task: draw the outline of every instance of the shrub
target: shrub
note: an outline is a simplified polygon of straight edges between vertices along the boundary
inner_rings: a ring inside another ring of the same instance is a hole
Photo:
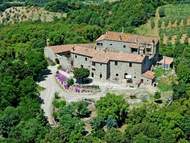
[[[151,19],[150,23],[151,21],[151,28],[154,29],[155,27],[155,23],[154,19]]]
[[[59,94],[60,93],[56,92],[53,94],[55,95],[55,99],[59,99],[60,97],[59,98]]]
[[[92,124],[93,129],[97,130],[103,128],[106,124],[105,118],[101,116],[98,116],[91,121],[91,126]]]
[[[68,86],[72,86],[74,83],[74,79],[72,78],[68,79],[67,82]]]
[[[57,68],[59,70],[62,68],[61,65],[58,65]]]
[[[160,8],[159,11],[159,16],[161,17],[165,17],[165,12],[164,8]]]
[[[53,102],[54,107],[59,108],[61,108],[65,106],[66,105],[66,101],[57,99],[56,98]]]
[[[156,92],[154,96],[155,99],[160,99],[161,97],[161,93],[160,92]]]

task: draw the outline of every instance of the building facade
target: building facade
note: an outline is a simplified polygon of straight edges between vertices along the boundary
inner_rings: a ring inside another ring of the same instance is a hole
[[[76,67],[80,67],[89,69],[91,77],[98,80],[107,80],[120,83],[123,83],[130,86],[134,86],[149,85],[153,84],[155,78],[154,74],[151,70],[151,67],[157,62],[159,53],[159,42],[158,38],[154,37],[148,37],[136,35],[120,33],[116,32],[107,32],[99,37],[94,44],[76,44],[53,46],[46,46],[44,52],[46,57],[54,62],[61,64],[62,68],[69,71]]]

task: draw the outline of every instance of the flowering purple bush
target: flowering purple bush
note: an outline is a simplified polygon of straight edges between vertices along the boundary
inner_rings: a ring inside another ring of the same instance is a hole
[[[66,77],[59,73],[57,73],[56,76],[58,80],[62,81],[66,81],[68,79]]]
[[[67,82],[68,78],[58,72],[56,74],[56,78],[61,84],[65,89],[69,89],[69,86]],[[77,93],[80,93],[81,91],[80,87],[79,86],[75,86],[72,90]]]
[[[75,87],[75,92],[79,93],[80,92],[80,88],[79,87]]]

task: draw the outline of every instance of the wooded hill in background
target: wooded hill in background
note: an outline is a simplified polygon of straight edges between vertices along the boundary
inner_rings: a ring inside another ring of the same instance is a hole
[[[30,5],[35,5],[43,7],[47,10],[55,12],[63,12],[68,13],[68,17],[67,21],[70,23],[77,23],[79,24],[84,23],[93,25],[94,24],[106,29],[106,30],[110,30],[121,31],[123,26],[125,29],[125,31],[129,32],[133,31],[134,27],[136,27],[142,24],[146,23],[147,19],[154,15],[157,7],[169,3],[173,3],[177,1],[175,0],[159,0],[161,1],[153,0],[132,0],[134,1],[125,0],[113,1],[115,2],[110,1],[105,2],[98,0],[84,0],[86,1],[79,0],[75,1],[75,0],[40,0],[22,0],[15,2],[9,3],[12,1],[8,0],[3,2],[0,6],[0,10],[5,10],[3,5],[9,4]]]

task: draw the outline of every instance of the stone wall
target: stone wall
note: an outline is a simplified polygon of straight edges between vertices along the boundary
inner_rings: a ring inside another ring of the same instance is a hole
[[[142,64],[140,63],[135,63],[116,61],[110,61],[110,80],[114,81],[123,82],[127,82],[126,75],[127,77],[127,75],[132,77],[132,83],[134,84],[138,84],[140,82],[142,70]]]
[[[122,42],[118,41],[103,40],[102,41],[98,41],[98,43],[102,43],[104,45],[100,46],[102,45],[97,45],[97,50],[103,50],[107,49],[109,51],[120,52],[124,52],[131,53],[131,49],[129,47],[129,43]]]
[[[71,70],[71,62],[70,55],[68,54],[56,54],[58,61],[59,59],[59,64],[61,65],[64,70]]]
[[[44,49],[44,53],[45,57],[49,59],[54,62],[55,62],[56,56],[52,50],[50,48],[46,47]]]
[[[73,54],[72,52],[71,57],[71,58],[73,62],[73,67],[77,67],[80,68],[81,67],[86,68],[90,70],[91,66],[91,57],[86,56],[77,54]]]
[[[107,73],[108,69],[108,64],[106,63],[93,62],[95,63],[92,65],[91,72],[91,76],[96,79],[101,80],[106,80],[108,77],[108,71]]]

